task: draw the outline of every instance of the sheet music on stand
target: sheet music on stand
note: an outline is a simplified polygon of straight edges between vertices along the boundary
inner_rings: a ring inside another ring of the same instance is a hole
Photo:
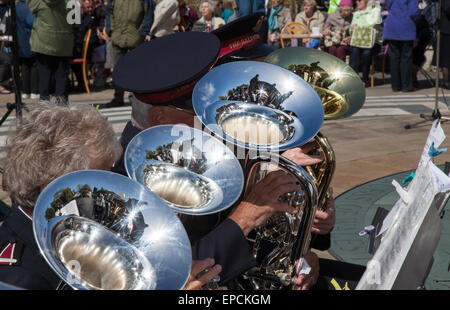
[[[450,196],[450,178],[433,163],[433,154],[429,150],[436,150],[446,138],[440,123],[437,119],[433,123],[412,181],[404,188],[394,180],[393,183],[400,197],[383,221],[382,225],[376,236],[377,247],[371,260],[367,263],[366,270],[355,289],[366,290],[415,289],[423,286],[430,270],[433,260],[433,256],[440,238],[442,230],[441,212]]]

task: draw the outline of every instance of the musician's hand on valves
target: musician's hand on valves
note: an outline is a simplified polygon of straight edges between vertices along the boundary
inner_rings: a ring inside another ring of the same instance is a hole
[[[286,203],[278,201],[278,197],[286,193],[302,190],[296,178],[289,174],[281,170],[271,172],[262,180],[254,186],[250,192],[238,206],[229,218],[236,222],[242,230],[245,236],[246,236],[254,229],[265,224],[268,219],[276,212],[288,212],[292,214],[296,212],[295,208],[291,207]]]
[[[327,234],[331,232],[335,224],[336,219],[335,212],[335,207],[333,193],[332,188],[329,188],[329,199],[326,200],[327,205],[324,211],[323,211],[318,208],[316,212],[311,232],[317,234],[323,234],[321,235]]]
[[[307,290],[309,289],[317,282],[319,274],[319,261],[318,257],[315,253],[310,250],[304,257],[306,261],[311,269],[308,274],[301,274],[297,275],[294,279],[294,285],[297,290]]]
[[[319,155],[313,154],[308,154],[319,147],[315,141],[312,141],[307,143],[302,146],[293,148],[286,151],[281,154],[283,156],[289,159],[294,162],[298,165],[303,166],[307,166],[320,163],[325,159],[322,153],[318,154]]]
[[[227,288],[223,286],[219,287],[216,285],[211,285],[212,284],[217,284],[218,275],[222,270],[221,265],[215,263],[214,258],[208,258],[203,260],[193,260],[192,265],[191,271],[187,282],[183,288],[185,290],[194,290],[207,289],[211,286],[213,289],[222,290],[226,290]]]

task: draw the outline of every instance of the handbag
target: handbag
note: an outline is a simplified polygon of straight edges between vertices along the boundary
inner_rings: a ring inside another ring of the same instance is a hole
[[[328,32],[327,36],[324,37],[324,44],[326,48],[330,47],[334,45],[336,46],[343,45],[348,45],[342,41],[347,35],[347,30],[343,29],[340,30],[333,30],[329,32]]]
[[[354,47],[370,49],[374,46],[377,34],[377,30],[375,28],[371,27],[361,27],[357,26],[353,31],[351,38],[350,46],[354,46]]]

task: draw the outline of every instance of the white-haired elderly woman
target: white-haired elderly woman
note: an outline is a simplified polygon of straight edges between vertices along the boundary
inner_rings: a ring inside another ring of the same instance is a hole
[[[10,196],[12,201],[11,212],[0,227],[0,252],[2,256],[0,262],[0,280],[8,284],[27,289],[54,289],[60,287],[61,281],[41,256],[33,235],[32,224],[32,216],[34,204],[41,191],[49,183],[61,175],[78,170],[92,169],[109,170],[122,155],[122,148],[110,123],[96,110],[88,105],[77,105],[59,106],[46,102],[41,102],[30,107],[29,113],[24,114],[22,122],[15,131],[7,140],[7,155],[4,165],[3,186]],[[193,262],[191,273],[184,289],[198,289],[216,276],[221,270],[220,266],[214,264],[214,259],[208,259]],[[203,273],[205,267],[210,272]]]
[[[77,105],[59,106],[46,102],[41,102],[31,106],[29,112],[25,113],[15,132],[7,140],[7,154],[4,163],[3,186],[10,196],[12,203],[10,213],[0,228],[0,254],[4,249],[6,241],[6,247],[10,246],[10,262],[0,267],[0,279],[8,284],[27,289],[56,289],[60,280],[39,254],[38,248],[33,236],[32,223],[31,219],[35,202],[41,191],[49,183],[58,177],[72,171],[88,169],[103,169],[108,170],[122,154],[122,148],[106,118],[89,105]]]
[[[215,3],[211,0],[202,0],[200,3],[199,10],[201,17],[193,26],[193,31],[211,32],[226,24],[224,20],[220,17],[214,16],[216,9]]]
[[[309,29],[309,30],[313,32],[314,28],[317,28],[317,32],[322,33],[324,25],[326,18],[324,14],[317,9],[317,4],[315,0],[303,0],[303,11],[297,14],[294,21],[306,25]],[[320,39],[312,39],[309,44],[309,47],[316,48],[320,44]]]
[[[350,33],[350,25],[352,21],[352,13],[353,9],[351,0],[341,0],[339,4],[339,9],[329,14],[325,22],[323,34],[324,36],[324,42],[327,52],[340,59],[345,62],[347,54],[349,54],[350,48],[349,46],[351,38]]]

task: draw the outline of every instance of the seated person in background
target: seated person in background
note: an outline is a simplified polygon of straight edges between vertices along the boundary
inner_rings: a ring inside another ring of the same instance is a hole
[[[350,65],[358,74],[361,67],[362,75],[362,80],[366,87],[369,85],[369,74],[372,56],[374,54],[380,51],[381,47],[381,33],[378,31],[381,17],[380,13],[381,11],[380,7],[368,7],[368,0],[357,0],[357,10],[353,13],[352,22],[350,27],[350,31],[352,38],[350,44],[351,46]]]
[[[237,13],[237,18],[239,18],[255,13],[260,12],[264,12],[265,10],[266,5],[267,1],[265,0],[235,0],[236,7]]]
[[[92,64],[91,70],[94,72],[94,77],[93,88],[103,88],[106,84],[107,75],[107,70],[105,70],[104,66],[106,59],[106,42],[108,41],[108,37],[106,34],[106,6],[99,3],[94,11],[96,22],[96,27],[95,31],[100,42],[94,47],[92,51],[90,60]]]
[[[99,11],[94,10],[94,4],[92,0],[87,0],[83,2],[83,12],[81,19],[81,24],[77,26],[74,31],[74,35],[75,39],[73,57],[76,58],[82,58],[83,54],[83,45],[85,36],[89,29],[92,31],[89,40],[89,47],[87,53],[87,60],[91,61],[92,52],[97,48],[104,44],[103,36],[100,34],[99,36],[100,29],[103,29],[104,25],[104,19],[102,20],[100,15],[98,15]],[[78,84],[78,88],[81,89],[83,84],[82,71],[80,64],[72,64],[71,67],[76,77]]]
[[[33,207],[42,189],[49,183],[58,177],[72,171],[87,169],[96,169],[109,170],[122,154],[122,149],[115,136],[114,130],[105,117],[89,105],[78,105],[58,106],[44,102],[30,106],[29,113],[24,114],[21,123],[14,134],[9,137],[7,143],[7,160],[4,167],[3,186],[9,194],[13,203],[10,213],[3,223],[0,228],[0,253],[7,249],[13,249],[11,254],[12,262],[0,262],[0,278],[4,282],[25,289],[55,289],[61,285],[60,280],[41,255],[33,235],[32,223]],[[195,274],[191,274],[190,281],[186,284],[186,288],[195,289],[200,287],[220,272],[220,266],[216,266],[208,273],[195,281]],[[214,265],[214,261],[207,260],[200,262],[194,262],[192,272],[199,272]]]
[[[179,5],[180,15],[180,23],[177,30],[185,29],[183,30],[186,31],[191,31],[194,24],[198,19],[198,16],[196,10],[191,8],[187,6],[185,0],[177,0]]]
[[[194,25],[192,30],[195,31],[210,32],[217,29],[222,26],[226,24],[224,20],[220,17],[213,16],[216,9],[215,5],[212,0],[202,0],[199,9],[201,17]]]
[[[86,34],[89,29],[93,29],[93,34],[90,38],[90,44],[94,42],[96,31],[94,29],[96,25],[95,21],[96,17],[94,13],[94,5],[92,0],[87,0],[82,3],[82,9],[81,22],[79,25],[75,23],[74,36],[74,49],[73,58],[80,58],[82,55],[82,50],[84,38]]]
[[[317,9],[317,4],[315,0],[305,0],[303,3],[303,11],[297,14],[294,21],[303,24],[307,26],[311,32],[316,33],[322,33],[323,31],[325,20],[326,18],[324,14]],[[309,40],[307,47],[314,48],[319,47],[320,39],[314,38]]]
[[[349,49],[350,39],[351,39],[349,30],[352,18],[352,0],[341,0],[339,5],[339,9],[335,11],[328,15],[325,22],[323,34],[324,36],[324,44],[328,53],[329,53],[345,62],[346,60],[346,56],[349,52],[350,48]]]
[[[229,17],[231,17],[233,15],[233,11],[224,7],[223,0],[214,0],[216,7],[215,15],[221,17],[227,24]]]
[[[272,47],[277,49],[281,47],[281,43],[280,34],[282,29],[288,24],[292,22],[292,18],[289,9],[284,6],[284,0],[271,0],[272,6],[269,14],[268,23],[268,33],[267,44]]]
[[[229,17],[228,22],[229,23],[239,18],[238,16],[237,5],[236,6],[236,1],[233,0],[231,3],[231,11],[234,13]]]

